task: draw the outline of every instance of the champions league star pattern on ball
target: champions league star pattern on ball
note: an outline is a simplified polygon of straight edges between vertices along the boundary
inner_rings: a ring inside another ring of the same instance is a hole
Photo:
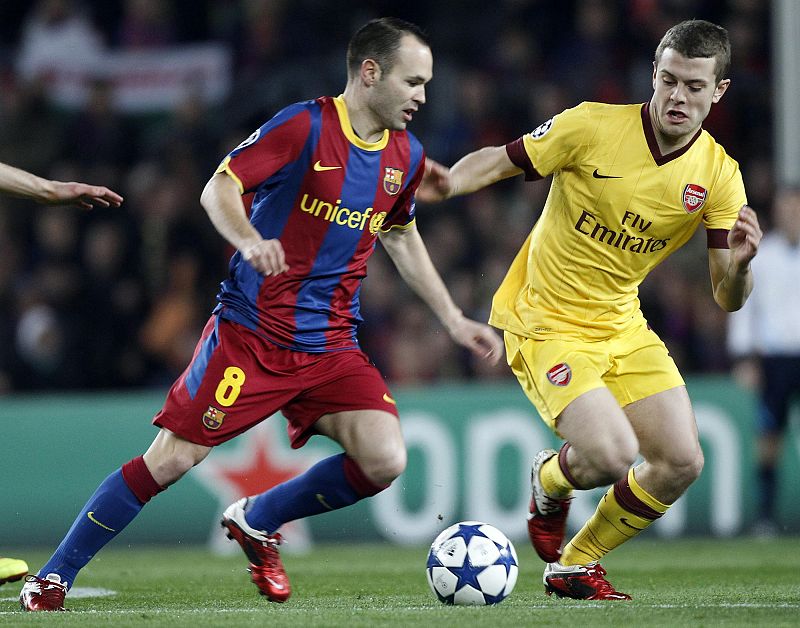
[[[494,526],[476,521],[466,521],[452,525],[439,534],[431,546],[428,557],[426,573],[430,587],[439,600],[445,604],[464,605],[488,605],[500,603],[511,593],[516,583],[519,569],[516,551],[508,538]]]

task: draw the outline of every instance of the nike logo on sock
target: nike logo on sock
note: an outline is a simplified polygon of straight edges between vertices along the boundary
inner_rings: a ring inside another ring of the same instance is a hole
[[[334,510],[326,501],[324,495],[317,493],[316,498],[323,506],[329,510]]]
[[[626,517],[620,517],[620,522],[624,525],[632,529],[639,531],[643,530],[645,528],[641,528],[631,525],[628,521]]]
[[[95,519],[94,515],[94,511],[89,511],[87,514],[88,519],[97,525],[107,530],[112,532],[116,532],[117,531],[112,528],[108,526],[107,526]]]

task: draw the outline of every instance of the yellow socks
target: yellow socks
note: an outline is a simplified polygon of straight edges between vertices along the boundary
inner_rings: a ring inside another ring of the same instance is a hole
[[[582,565],[599,560],[607,553],[643,530],[664,514],[669,506],[662,503],[645,491],[636,481],[633,469],[630,469],[626,478],[613,485],[603,497],[593,515],[567,545],[564,549],[560,561],[564,565]]]
[[[562,453],[560,452],[546,461],[542,466],[540,472],[540,479],[542,487],[548,496],[558,498],[564,498],[569,496],[575,487],[563,472],[560,460]]]

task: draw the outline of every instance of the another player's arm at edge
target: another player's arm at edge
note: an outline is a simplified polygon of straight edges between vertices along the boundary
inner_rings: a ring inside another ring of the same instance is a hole
[[[252,265],[255,270],[266,275],[278,274],[288,270],[283,249],[279,240],[275,239],[265,240],[258,231],[250,222],[247,217],[241,195],[243,191],[239,182],[234,176],[224,170],[214,174],[207,183],[201,195],[200,201],[216,230],[234,247],[241,252],[245,260]]]
[[[29,172],[0,162],[0,191],[12,196],[34,200],[44,204],[53,205],[64,205],[69,204],[86,209],[90,209],[96,205],[103,207],[119,207],[123,200],[120,195],[103,186],[96,186],[83,183],[58,181],[45,179]]]
[[[404,282],[429,306],[455,341],[491,363],[496,363],[502,355],[502,344],[498,335],[487,326],[478,323],[466,317],[454,302],[442,279],[432,262],[426,247],[416,227],[416,223],[412,222],[409,226],[402,228],[395,227],[386,232],[379,232],[379,239],[392,260]]]
[[[729,249],[713,248],[708,249],[710,272],[714,299],[723,310],[730,312],[740,309],[745,303],[753,288],[753,278],[749,263],[756,255],[762,234],[755,211],[745,204],[741,209],[735,223],[728,234]]]
[[[501,180],[523,173],[523,170],[514,164],[509,157],[505,145],[501,146],[490,146],[479,149],[466,155],[456,162],[450,169],[450,188],[448,196],[464,195],[474,192]]]

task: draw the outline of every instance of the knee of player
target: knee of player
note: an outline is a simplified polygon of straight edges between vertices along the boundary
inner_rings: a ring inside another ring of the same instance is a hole
[[[363,463],[363,470],[365,474],[371,481],[377,485],[386,485],[391,483],[404,472],[407,462],[407,455],[405,447],[402,445],[384,449],[379,456],[371,458]]]
[[[167,456],[154,461],[153,477],[163,486],[167,486],[177,481],[199,462],[189,451],[176,451]]]
[[[704,457],[701,449],[698,445],[694,450],[683,452],[673,451],[661,461],[655,460],[649,461],[652,466],[656,468],[663,477],[668,478],[672,486],[685,488],[692,484],[700,475],[704,466]]]
[[[611,484],[627,476],[628,471],[635,461],[636,455],[628,455],[623,451],[619,452],[609,452],[608,455],[595,458],[594,465],[596,477],[594,478],[596,485],[604,485]]]
[[[680,464],[677,467],[676,471],[687,485],[695,481],[700,475],[704,466],[704,456],[701,448],[699,446],[695,452]]]
[[[399,446],[390,454],[386,462],[386,475],[391,478],[390,482],[400,476],[405,470],[407,463],[407,453],[404,446]]]
[[[613,483],[620,479],[625,477],[630,468],[635,462],[638,455],[638,442],[634,437],[625,441],[617,441],[613,447],[608,447],[595,452],[594,466],[603,477],[602,478],[607,483]]]

